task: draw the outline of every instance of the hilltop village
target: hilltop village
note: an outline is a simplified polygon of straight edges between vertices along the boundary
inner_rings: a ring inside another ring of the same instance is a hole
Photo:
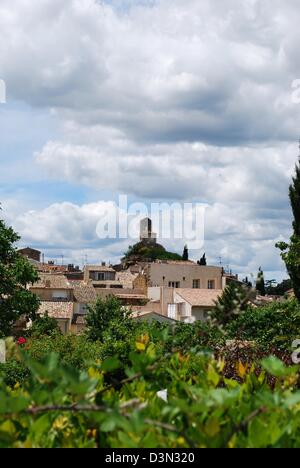
[[[128,252],[118,265],[112,265],[101,262],[97,265],[85,265],[83,269],[73,265],[63,266],[57,265],[52,261],[45,263],[41,252],[29,247],[19,250],[20,254],[27,258],[39,273],[39,280],[28,288],[37,295],[41,301],[39,311],[40,316],[46,314],[56,319],[63,333],[73,332],[80,333],[84,329],[87,306],[99,298],[104,299],[111,295],[117,297],[124,307],[130,308],[133,320],[156,320],[162,322],[182,321],[189,324],[199,320],[204,321],[227,285],[231,282],[240,283],[238,276],[224,270],[222,266],[207,266],[205,254],[199,262],[189,261],[187,248],[182,256],[166,251],[164,247],[157,243],[156,235],[152,231],[152,221],[147,218],[141,221],[140,232],[140,242],[129,248]],[[270,298],[253,297],[253,300],[268,301]]]

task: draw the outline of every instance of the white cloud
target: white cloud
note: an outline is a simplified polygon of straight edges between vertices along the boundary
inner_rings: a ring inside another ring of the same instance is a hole
[[[272,245],[279,235],[287,236],[289,232],[290,214],[287,197],[287,189],[296,154],[294,141],[298,138],[300,107],[291,102],[291,83],[299,77],[299,8],[296,0],[244,0],[237,9],[235,0],[173,0],[110,2],[87,0],[41,0],[37,3],[26,0],[2,0],[0,7],[0,76],[7,82],[8,99],[20,100],[35,108],[48,108],[61,127],[61,137],[47,141],[36,154],[36,171],[42,169],[46,177],[100,190],[127,193],[145,199],[170,199],[208,202],[211,206],[207,224],[208,246],[214,259],[221,252],[228,256],[237,268],[253,268],[261,258],[274,270],[281,269]],[[25,238],[35,242],[65,246],[65,239],[74,238],[74,252],[82,242],[88,249],[94,241],[92,205],[80,206],[73,203],[61,203],[35,212],[27,211],[15,221]],[[34,232],[30,233],[33,218],[35,222]]]

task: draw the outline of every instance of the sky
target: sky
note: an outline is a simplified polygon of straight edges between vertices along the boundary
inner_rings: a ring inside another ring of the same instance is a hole
[[[288,197],[288,188],[298,155],[298,141],[300,133],[300,104],[291,85],[300,77],[300,10],[297,0],[242,0],[237,8],[237,0],[38,0],[0,0],[0,78],[6,82],[7,102],[0,105],[0,186],[1,216],[18,231],[22,238],[20,245],[38,247],[47,257],[74,263],[109,261],[116,263],[132,241],[128,239],[99,239],[96,227],[103,210],[110,207],[120,194],[126,194],[131,202],[201,203],[207,205],[204,223],[205,242],[202,249],[190,251],[191,258],[198,259],[205,251],[210,264],[222,264],[242,276],[256,275],[261,265],[269,279],[286,277],[285,269],[275,245],[278,240],[289,239],[291,228],[291,213]],[[159,239],[168,248],[181,253],[186,240]]]

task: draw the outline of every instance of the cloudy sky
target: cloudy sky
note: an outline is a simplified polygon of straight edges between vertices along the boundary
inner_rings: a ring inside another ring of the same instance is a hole
[[[22,234],[22,245],[33,245],[44,251],[47,258],[65,256],[65,260],[81,263],[86,255],[90,262],[105,260],[116,261],[128,246],[128,241],[101,241],[96,234],[97,222],[105,207],[110,207],[120,194],[127,194],[131,202],[190,202],[207,204],[204,248],[211,263],[222,262],[241,275],[256,273],[260,264],[270,277],[281,278],[285,276],[284,267],[274,246],[276,240],[289,238],[291,217],[287,193],[290,179],[297,156],[300,130],[300,106],[292,97],[292,82],[300,78],[300,13],[298,0],[243,0],[237,4],[236,0],[37,0],[0,0],[0,78],[6,81],[8,103],[0,105],[0,198],[3,210],[1,215]],[[185,239],[181,243],[163,239],[165,245],[181,253]],[[193,251],[190,256],[197,259],[203,251]]]

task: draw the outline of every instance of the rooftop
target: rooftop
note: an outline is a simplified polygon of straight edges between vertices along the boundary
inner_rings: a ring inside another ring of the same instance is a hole
[[[49,317],[57,319],[66,319],[71,320],[73,316],[73,303],[71,302],[42,302],[37,313],[44,316],[47,312],[49,316]]]
[[[35,283],[33,284],[31,288],[38,289],[44,288],[55,289],[73,289],[73,287],[69,282],[66,277],[62,274],[40,273],[39,276],[39,280]]]
[[[187,302],[192,306],[198,306],[209,307],[214,306],[219,297],[222,296],[223,292],[222,290],[216,290],[194,289],[176,289],[175,291],[183,300]]]
[[[89,271],[104,272],[115,272],[115,271],[111,266],[103,265],[105,266],[99,265],[86,265],[84,268],[85,271]]]
[[[86,283],[82,281],[72,281],[71,283],[73,284],[74,290],[74,297],[77,302],[83,304],[88,304],[96,301],[97,297],[95,289],[90,283]]]

